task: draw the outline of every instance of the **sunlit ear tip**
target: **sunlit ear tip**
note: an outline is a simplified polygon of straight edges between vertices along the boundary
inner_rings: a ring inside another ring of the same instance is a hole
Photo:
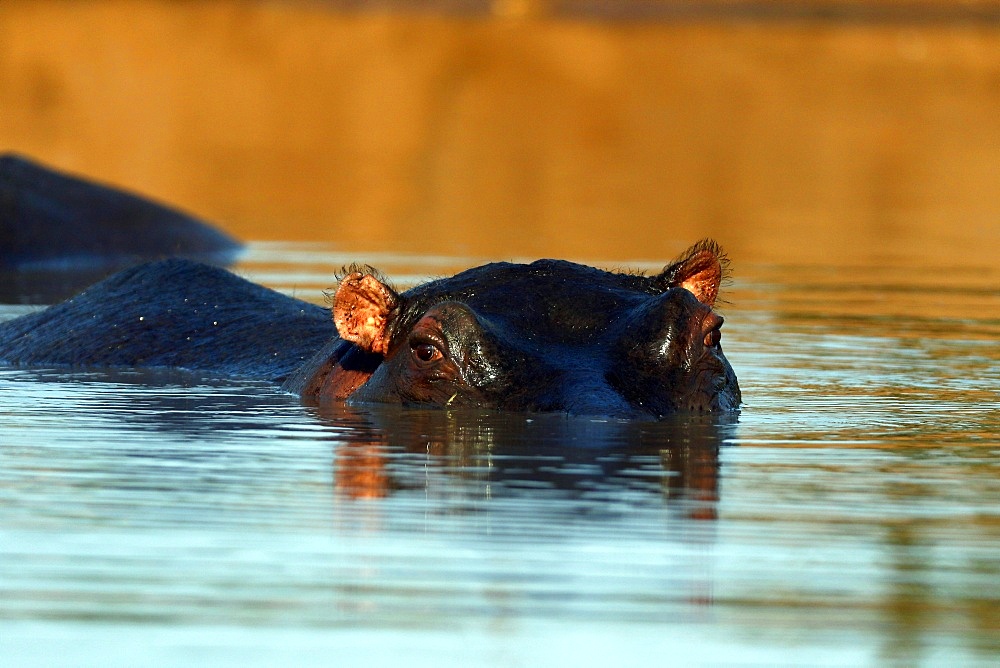
[[[711,307],[717,299],[719,287],[728,277],[729,260],[719,244],[714,239],[706,238],[689,247],[681,256],[665,268],[663,272],[656,279],[662,289],[673,287],[682,287],[690,291],[701,301]]]
[[[344,290],[346,286],[356,285],[362,278],[362,274],[358,272],[354,272],[342,276],[338,276],[338,284],[334,294],[339,293]]]
[[[725,251],[719,243],[711,238],[706,238],[699,241],[688,249],[682,258],[689,259],[699,255],[710,256],[716,260],[721,266],[724,271],[728,268],[730,261]]]
[[[730,261],[726,253],[718,242],[710,238],[705,238],[691,245],[668,264],[665,268],[664,273],[675,270],[696,260],[703,263],[707,262],[714,258],[724,269],[728,267]]]

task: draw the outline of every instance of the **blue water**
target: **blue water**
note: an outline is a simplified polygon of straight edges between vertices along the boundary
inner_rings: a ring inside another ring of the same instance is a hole
[[[923,267],[866,267],[867,284],[856,284],[857,268],[744,266],[726,294],[723,346],[739,376],[747,405],[737,419],[696,419],[643,425],[542,415],[307,406],[265,384],[202,377],[182,372],[0,368],[0,665],[388,665],[995,665],[1000,653],[1000,278],[991,267],[949,276],[954,289],[926,288]],[[244,275],[319,303],[342,259],[328,248],[258,244],[238,270]],[[475,259],[384,256],[375,262],[402,284],[476,263]],[[0,306],[0,318],[30,309]]]

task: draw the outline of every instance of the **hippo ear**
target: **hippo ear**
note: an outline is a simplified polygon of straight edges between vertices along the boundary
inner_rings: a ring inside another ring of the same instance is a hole
[[[695,244],[669,265],[653,280],[664,290],[673,287],[681,287],[687,289],[700,301],[709,306],[713,306],[718,296],[719,287],[727,273],[729,261],[719,245],[710,239],[706,239]]]
[[[333,318],[340,337],[355,344],[364,351],[386,355],[390,344],[390,325],[397,311],[399,300],[395,292],[372,275],[355,272],[343,277],[333,299]]]

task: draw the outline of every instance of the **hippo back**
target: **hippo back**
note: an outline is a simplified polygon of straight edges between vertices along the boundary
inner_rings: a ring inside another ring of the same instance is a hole
[[[327,310],[246,281],[225,270],[182,259],[169,259],[126,269],[62,303],[0,325],[0,362],[10,365],[98,367],[168,367],[279,381],[337,335]]]

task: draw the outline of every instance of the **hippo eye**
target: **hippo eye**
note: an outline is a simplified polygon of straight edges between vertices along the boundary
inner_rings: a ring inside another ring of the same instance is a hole
[[[414,342],[411,346],[412,353],[417,360],[423,363],[429,363],[437,361],[443,357],[441,350],[436,346],[432,344],[424,342]]]

